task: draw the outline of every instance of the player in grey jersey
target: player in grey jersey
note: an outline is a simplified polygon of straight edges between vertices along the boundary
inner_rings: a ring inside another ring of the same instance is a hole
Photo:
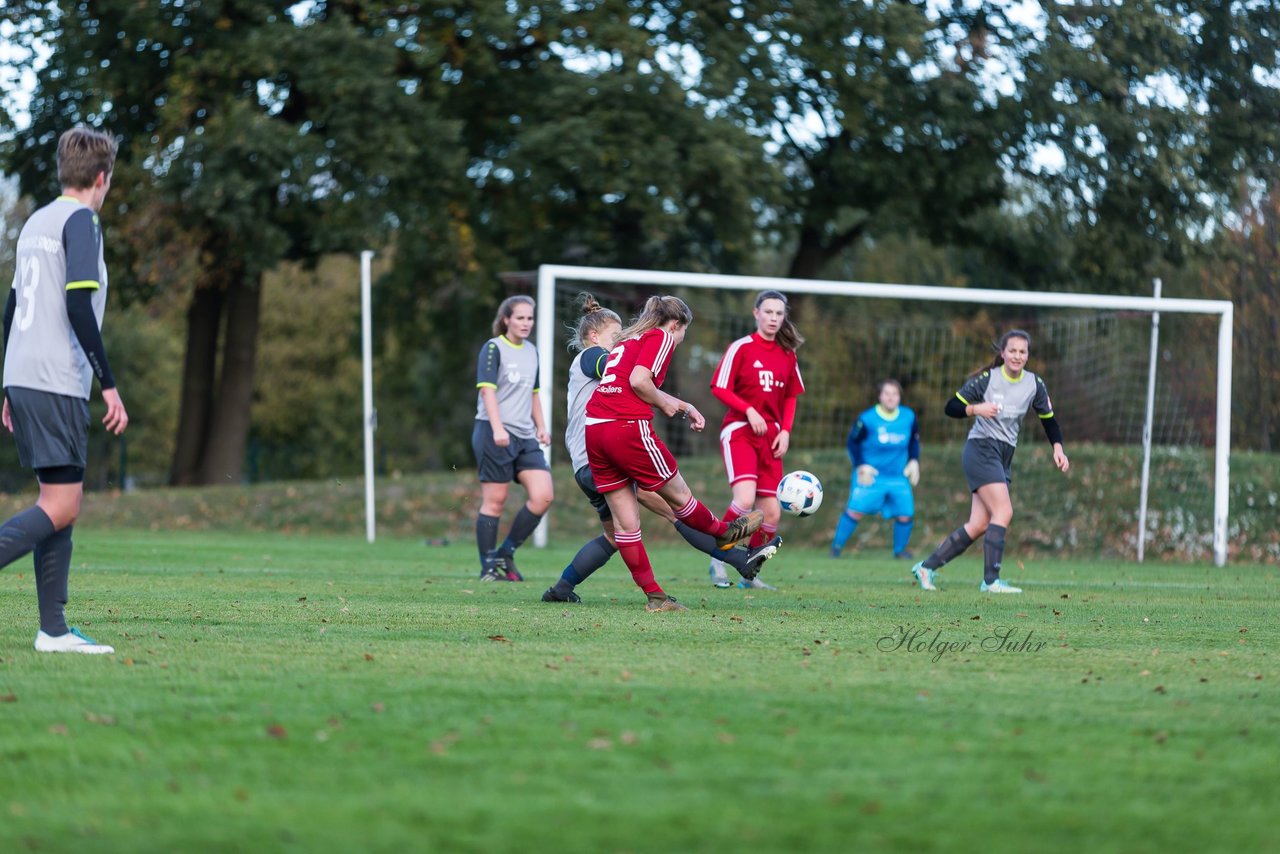
[[[1006,531],[1013,513],[1009,489],[1012,463],[1023,417],[1034,408],[1053,447],[1054,464],[1065,474],[1070,463],[1063,449],[1063,438],[1043,379],[1024,368],[1029,357],[1030,335],[1023,330],[1010,330],[996,344],[997,355],[986,369],[970,377],[945,408],[946,415],[957,418],[977,417],[962,451],[962,466],[973,494],[969,521],[950,534],[929,557],[914,566],[912,571],[923,590],[935,590],[934,572],[966,550],[978,536],[984,536],[984,578],[979,590],[992,593],[1022,593],[1021,589],[1008,584],[1000,578]]]
[[[514,552],[535,529],[553,500],[553,480],[540,444],[550,444],[539,400],[538,353],[529,338],[534,326],[534,301],[528,296],[512,296],[502,302],[493,321],[493,337],[481,347],[477,365],[477,411],[473,429],[472,443],[483,493],[475,527],[481,567],[480,581],[524,581],[515,564]],[[505,541],[497,546],[497,531],[510,484],[514,480],[523,485],[529,497],[515,517]]]
[[[575,474],[575,480],[600,518],[604,533],[584,545],[565,568],[560,579],[541,596],[547,602],[580,602],[574,588],[607,562],[617,550],[613,537],[613,518],[603,495],[597,490],[587,458],[585,417],[587,401],[599,384],[603,369],[623,324],[616,313],[599,305],[591,294],[579,294],[582,316],[573,329],[568,346],[580,351],[570,365],[565,440]],[[735,548],[726,552],[719,549],[714,537],[691,528],[677,519],[667,502],[655,495],[641,490],[636,495],[642,505],[673,524],[684,539],[701,552],[717,557],[733,567],[748,581],[755,578],[764,562],[775,555],[783,540],[778,535],[756,549]]]
[[[13,433],[22,465],[34,469],[40,488],[37,504],[0,525],[0,569],[33,551],[40,622],[34,649],[43,652],[111,653],[115,650],[67,626],[64,615],[72,550],[72,528],[80,509],[87,456],[89,416],[88,404],[93,378],[97,377],[107,409],[104,426],[118,436],[129,422],[109,366],[100,333],[108,285],[98,215],[111,183],[117,145],[109,136],[80,126],[64,133],[59,140],[57,157],[62,196],[36,211],[26,222],[18,239],[15,275],[4,313],[3,425]]]

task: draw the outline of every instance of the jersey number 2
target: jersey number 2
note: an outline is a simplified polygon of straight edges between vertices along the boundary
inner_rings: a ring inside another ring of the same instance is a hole
[[[611,383],[616,380],[616,376],[611,372],[622,358],[624,351],[624,345],[620,344],[611,351],[603,373],[600,379],[602,385]]]

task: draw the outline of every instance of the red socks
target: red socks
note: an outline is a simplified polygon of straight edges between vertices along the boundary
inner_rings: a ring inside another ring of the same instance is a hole
[[[694,497],[692,495],[683,507],[674,511],[677,518],[686,525],[695,530],[717,537],[723,534],[727,529],[727,523],[716,518],[710,510]]]
[[[776,535],[778,525],[765,523],[753,534],[749,543],[749,548],[753,549],[758,548],[766,544]]]
[[[656,581],[653,570],[641,540],[641,530],[630,532],[616,531],[615,538],[618,550],[632,575],[633,579],[643,592],[647,594],[665,595],[664,591]]]

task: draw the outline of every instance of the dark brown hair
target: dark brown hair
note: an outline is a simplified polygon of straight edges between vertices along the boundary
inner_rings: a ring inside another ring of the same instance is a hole
[[[791,319],[789,300],[783,293],[773,290],[765,290],[758,295],[755,302],[755,308],[759,309],[763,302],[770,299],[780,300],[784,304],[785,316],[776,336],[777,343],[785,349],[794,352],[805,342],[804,336],[800,334],[797,328]]]
[[[512,315],[517,304],[526,303],[532,306],[536,305],[532,297],[525,295],[517,295],[506,298],[499,306],[492,325],[492,330],[495,337],[503,335],[507,332],[507,322]]]
[[[1031,343],[1031,338],[1028,332],[1020,329],[1014,329],[1006,332],[996,341],[992,344],[995,354],[991,362],[982,369],[989,371],[1002,366],[1004,363],[1003,351],[1009,340],[1013,338],[1021,338],[1027,342],[1028,351],[1030,351]]]
[[[60,185],[66,189],[83,190],[92,188],[99,174],[112,175],[117,149],[117,145],[114,139],[105,134],[87,127],[77,126],[63,133],[59,140],[57,150],[57,168]]]

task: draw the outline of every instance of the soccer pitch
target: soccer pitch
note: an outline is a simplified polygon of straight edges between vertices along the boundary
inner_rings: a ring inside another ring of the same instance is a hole
[[[37,655],[31,648],[37,610],[28,559],[0,574],[0,851],[458,851],[1249,850],[1280,846],[1273,813],[1280,777],[1275,633],[1278,570],[1271,566],[1167,566],[1007,559],[1005,575],[1028,592],[995,598],[977,593],[981,565],[970,555],[942,571],[938,595],[916,590],[903,562],[784,549],[763,573],[780,591],[713,590],[706,582],[705,560],[678,546],[653,550],[658,580],[692,612],[649,615],[619,559],[581,587],[581,606],[537,601],[574,551],[571,546],[519,553],[526,584],[479,584],[473,547],[315,537],[109,532],[87,528],[79,533],[71,583],[73,622],[118,651],[107,657]]]

